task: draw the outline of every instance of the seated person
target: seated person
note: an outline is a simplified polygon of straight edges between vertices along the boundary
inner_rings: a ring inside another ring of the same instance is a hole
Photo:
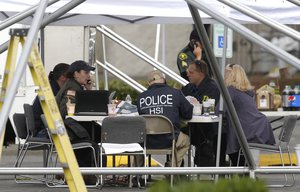
[[[97,143],[99,142],[98,140],[92,141],[91,134],[92,126],[99,126],[93,122],[78,122],[74,119],[70,118],[65,119],[67,112],[67,104],[70,99],[72,103],[75,103],[75,94],[77,90],[82,90],[86,89],[88,90],[92,88],[90,78],[90,72],[96,69],[88,65],[85,61],[81,60],[77,60],[72,63],[69,68],[66,75],[68,80],[56,95],[56,101],[62,117],[64,121],[68,135],[72,143],[83,142],[89,142],[93,144],[94,149],[98,149]],[[74,151],[79,167],[90,167],[95,165],[92,156],[91,149],[80,149]],[[97,179],[94,175],[84,175],[84,179],[86,184],[95,184]],[[94,131],[95,131],[94,135],[100,135],[100,128],[95,127]],[[106,165],[106,158],[103,158],[104,163],[102,164]],[[96,155],[98,155],[98,150],[96,150]]]
[[[194,123],[189,126],[191,133],[191,144],[195,146],[196,151],[195,152],[194,162],[198,167],[202,167],[215,166],[216,164],[217,139],[218,137],[218,123]],[[208,72],[208,68],[207,64],[202,60],[196,60],[190,63],[187,70],[187,74],[190,83],[183,87],[182,91],[185,96],[192,96],[196,98],[200,104],[207,98],[214,99],[216,106],[219,102],[220,97],[220,93],[216,83],[213,79],[209,77]],[[220,156],[220,165],[225,167],[225,151],[226,141],[223,136],[225,135],[224,130],[222,133],[222,140]]]
[[[275,140],[271,126],[266,116],[260,112],[258,110],[255,103],[253,87],[250,83],[243,68],[239,65],[235,64],[228,64],[225,69],[224,81],[226,85],[232,100],[234,106],[236,111],[244,133],[248,142],[254,143],[269,144],[275,144]],[[230,120],[226,122],[227,126],[227,152],[233,165],[237,165],[237,163],[240,147],[238,140],[236,136],[234,128]],[[239,165],[244,165],[244,159],[242,156]]]
[[[192,119],[193,107],[189,102],[184,96],[181,91],[171,87],[166,84],[165,75],[156,70],[149,73],[148,78],[149,88],[138,96],[137,101],[138,114],[149,114],[162,115],[170,119],[173,124],[175,132],[177,155],[176,153],[177,161],[177,165],[180,166],[185,154],[188,150],[190,145],[190,141],[189,136],[180,131],[180,118],[185,119]],[[147,137],[147,148],[157,149],[161,148],[172,147],[172,141],[168,135],[155,135],[157,136]],[[167,162],[166,165],[171,165],[171,162]]]
[[[49,82],[54,95],[55,96],[67,80],[66,73],[69,67],[69,64],[62,63],[58,63],[54,68],[53,71],[50,72],[48,76]],[[38,137],[48,137],[47,133],[41,118],[41,114],[43,114],[43,111],[41,106],[40,101],[38,96],[37,95],[32,106],[33,107],[35,122],[35,127],[37,130],[36,132]]]

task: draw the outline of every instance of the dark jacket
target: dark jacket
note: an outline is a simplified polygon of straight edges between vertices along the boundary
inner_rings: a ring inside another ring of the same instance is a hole
[[[41,119],[41,114],[43,114],[43,111],[41,106],[40,101],[38,96],[37,95],[32,106],[33,108],[34,115],[35,121],[35,127],[37,130],[38,133],[41,130],[45,129],[44,125]],[[54,96],[57,94],[60,89],[59,85],[58,84],[55,80],[50,80],[50,85],[53,92]]]
[[[189,45],[187,45],[178,53],[177,60],[177,66],[181,76],[182,77],[187,80],[188,80],[187,74],[186,71],[190,63],[194,61],[195,59],[195,55],[193,53],[193,49],[192,51]]]
[[[275,144],[275,140],[271,126],[266,116],[260,112],[258,110],[255,103],[254,96],[254,92],[250,91],[243,92],[231,86],[228,89],[228,90],[232,100],[240,122],[245,135],[248,142],[254,143],[269,144]],[[231,154],[239,151],[240,146],[238,141],[231,121],[228,121],[227,136],[227,154]]]
[[[176,140],[180,132],[179,124],[180,122],[180,118],[185,119],[192,119],[193,107],[189,102],[184,96],[181,91],[171,87],[165,84],[153,84],[145,91],[138,96],[137,101],[137,106],[139,114],[156,114],[163,115],[170,119],[173,124],[175,130]],[[150,148],[157,148],[166,146],[170,146],[171,142],[168,138],[170,136],[166,136],[159,139],[155,138],[155,144]],[[151,142],[147,136],[147,145]]]
[[[189,95],[194,97],[201,103],[202,103],[204,96],[208,96],[210,98],[215,99],[215,105],[217,105],[219,101],[220,97],[220,93],[216,83],[215,81],[207,76],[203,79],[203,80],[198,87],[195,85],[190,83],[186,85],[186,86],[182,88],[182,91],[185,96]],[[203,141],[203,139],[207,139],[212,140],[213,138],[217,133],[218,123],[202,123],[200,124],[192,124],[192,127],[196,127],[192,130],[192,139],[191,137],[192,144],[197,145],[201,144]],[[194,131],[195,133],[194,135],[193,133]]]
[[[79,90],[83,90],[83,88],[78,82],[73,79],[69,79],[60,90],[57,94],[56,97],[56,101],[62,117],[64,119],[67,114],[67,105],[66,105],[68,101],[67,94],[68,90],[72,90],[75,91]],[[72,103],[75,103],[75,97],[72,97],[70,98]]]
[[[59,110],[66,127],[66,129],[70,138],[71,142],[73,142],[85,140],[90,140],[90,137],[88,132],[84,126],[82,126],[82,122],[80,122],[80,123],[75,120],[71,118],[64,119],[67,114],[67,105],[68,99],[67,94],[68,90],[71,90],[76,92],[78,90],[83,90],[83,86],[81,86],[78,82],[73,79],[69,79],[60,90],[56,96],[56,101],[58,105]],[[72,103],[75,103],[75,98],[74,96],[72,97],[71,95],[70,99]]]
[[[177,66],[181,76],[182,77],[188,81],[189,81],[188,76],[187,78],[187,73],[186,71],[190,63],[191,63],[195,60],[195,56],[193,52],[193,49],[189,44],[186,46],[178,53],[177,58]],[[208,64],[209,64],[205,53],[203,49],[201,60],[203,60]],[[209,76],[211,77],[212,75],[210,65],[208,65],[209,71]]]

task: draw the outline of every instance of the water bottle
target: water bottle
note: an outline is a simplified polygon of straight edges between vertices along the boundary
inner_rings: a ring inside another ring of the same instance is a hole
[[[128,104],[132,104],[132,100],[130,94],[127,94],[126,99],[125,97],[125,102],[130,103]]]
[[[290,85],[286,85],[282,93],[282,106],[284,111],[289,111],[290,109],[290,105],[289,96],[291,89]]]

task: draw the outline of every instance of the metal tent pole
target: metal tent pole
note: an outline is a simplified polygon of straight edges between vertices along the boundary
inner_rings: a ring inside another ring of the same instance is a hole
[[[185,0],[190,4],[191,4],[220,22],[226,25],[230,28],[234,30],[242,35],[249,40],[259,45],[270,52],[278,57],[283,60],[299,69],[300,69],[300,60],[294,56],[277,47],[268,41],[242,25],[233,20],[228,18],[223,14],[216,10],[212,7],[207,5],[204,0]]]
[[[219,113],[220,111],[219,118],[220,120],[218,124],[218,129],[217,144],[216,161],[216,166],[219,167],[220,165],[220,156],[221,148],[222,132],[222,128],[223,110],[223,106],[224,102],[223,101],[223,97],[220,97],[219,106]],[[227,43],[227,37],[228,27],[226,26],[224,26],[224,35],[223,33],[224,38],[223,51],[223,56],[221,60],[220,66],[221,72],[222,77],[224,78],[225,67],[226,63]],[[218,174],[216,177],[216,180],[218,180]]]
[[[219,1],[247,15],[261,22],[285,34],[298,41],[300,41],[300,33],[293,29],[289,27],[274,20],[269,18],[254,10],[242,4],[235,0],[217,0]]]
[[[8,18],[2,22],[0,24],[0,31],[16,23],[33,14],[36,10],[38,6],[39,5],[34,5],[36,6],[33,6],[23,11],[12,16]],[[55,3],[60,0],[53,0],[49,1],[49,2],[47,6],[49,6]]]
[[[286,0],[298,6],[300,6],[300,1],[298,0]]]
[[[51,14],[42,21],[41,27],[45,27],[47,25],[52,22],[59,17],[63,15],[67,12],[72,9],[78,5],[82,3],[87,0],[74,0],[60,8]],[[8,48],[8,41],[0,45],[0,54],[7,50]]]
[[[255,163],[251,154],[248,146],[247,141],[241,127],[239,120],[227,89],[223,81],[223,79],[219,69],[218,68],[217,62],[215,57],[207,35],[203,24],[197,8],[195,8],[190,4],[191,2],[190,0],[186,0],[188,3],[189,8],[198,32],[199,36],[204,44],[204,49],[208,57],[209,62],[211,65],[212,70],[217,82],[220,92],[221,92],[229,112],[229,116],[234,126],[237,136],[239,142],[245,154],[245,158],[246,158],[250,168],[252,171],[255,167]]]
[[[0,112],[0,134],[2,134],[8,117],[9,112],[11,108],[15,94],[19,85],[20,80],[24,72],[25,72],[26,66],[30,52],[32,48],[33,43],[37,35],[47,4],[48,0],[41,0],[39,5],[34,16],[34,18],[31,26],[28,33],[27,39],[25,43],[24,47],[18,62],[19,63],[17,67],[10,85],[9,86],[4,100],[2,109]]]
[[[103,64],[104,63],[106,64],[107,62],[106,57],[107,59],[106,54],[106,45],[105,36],[102,32],[101,36],[102,46]],[[104,81],[104,88],[105,90],[109,90],[108,74],[106,70],[103,71]],[[97,28],[96,29],[97,31]]]
[[[58,9],[54,12],[52,13],[44,19],[41,25],[41,27],[44,27],[50,23],[54,21],[58,18],[66,13],[80,4],[86,1],[87,0],[73,0],[70,2]]]

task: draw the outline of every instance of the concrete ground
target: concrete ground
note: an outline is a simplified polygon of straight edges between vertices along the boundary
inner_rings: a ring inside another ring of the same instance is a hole
[[[34,184],[20,184],[15,183],[13,175],[0,175],[0,192],[11,192],[20,191],[24,192],[28,191],[33,192],[31,191],[40,192],[62,192],[69,191],[68,188],[51,188],[47,187],[44,183]],[[0,167],[13,167],[16,157],[17,149],[17,145],[12,144],[8,147],[3,149],[2,157],[0,161]],[[24,164],[27,167],[33,166],[34,167],[42,167],[42,152],[34,152],[30,151],[27,155],[27,159],[25,159]],[[296,192],[300,191],[300,173],[296,177],[296,182],[295,186],[291,187],[279,188],[269,188],[269,192],[279,192],[283,191]],[[136,188],[130,188],[126,185],[118,186],[119,187],[113,186],[104,186],[101,191],[146,191],[146,188],[142,189]],[[265,180],[269,184],[276,184],[283,180],[281,173],[280,175],[255,175],[259,178]],[[291,148],[293,151],[295,144],[299,143],[300,133],[300,123],[298,120],[297,126],[293,134],[291,142]],[[210,176],[206,175],[201,175],[200,178],[202,180],[206,180],[210,179]],[[99,191],[99,189],[95,188],[88,188],[88,191]],[[164,161],[165,160],[157,158],[163,165]],[[159,177],[160,179],[164,177]]]

